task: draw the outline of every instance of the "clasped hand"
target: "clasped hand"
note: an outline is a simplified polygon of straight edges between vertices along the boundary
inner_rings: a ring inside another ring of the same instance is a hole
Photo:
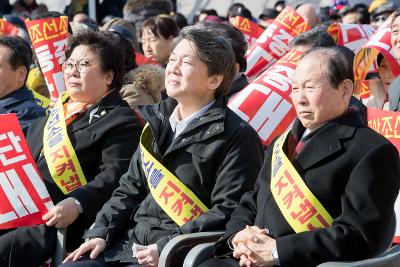
[[[246,226],[246,228],[240,231],[234,236],[232,240],[232,244],[234,249],[233,254],[234,257],[240,260],[239,265],[249,267],[258,266],[273,266],[272,250],[276,247],[276,240],[268,236],[265,229],[261,229],[256,226]]]

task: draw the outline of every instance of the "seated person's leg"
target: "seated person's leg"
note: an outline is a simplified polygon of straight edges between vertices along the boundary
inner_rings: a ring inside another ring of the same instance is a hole
[[[102,254],[95,259],[93,260],[88,256],[84,256],[77,261],[73,262],[67,262],[59,266],[60,267],[140,267],[140,265],[138,265],[127,263],[106,263]]]
[[[230,258],[225,259],[221,259],[213,258],[214,259],[210,259],[201,264],[199,267],[237,267],[239,266],[239,262],[237,260]]]
[[[53,227],[48,227],[44,225],[37,225],[39,226],[27,227],[19,227],[0,236],[0,266],[22,266],[26,267],[31,266],[37,267],[51,257],[54,253],[57,234],[57,229]]]

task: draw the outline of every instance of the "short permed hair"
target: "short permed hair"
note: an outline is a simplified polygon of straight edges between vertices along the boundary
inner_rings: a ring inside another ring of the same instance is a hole
[[[171,47],[171,51],[184,39],[192,42],[195,46],[197,55],[201,61],[207,65],[209,76],[219,75],[223,75],[223,80],[219,87],[216,90],[216,95],[222,94],[226,94],[228,91],[235,75],[235,57],[231,46],[224,37],[220,36],[217,32],[203,25],[195,25],[193,26],[189,26],[182,29],[178,37],[173,40]]]
[[[100,62],[101,68],[103,72],[112,71],[114,75],[113,80],[111,84],[109,89],[115,89],[119,90],[122,86],[123,78],[125,73],[124,64],[120,64],[125,61],[125,56],[119,44],[119,40],[113,33],[109,32],[99,32],[85,31],[79,33],[75,35],[71,35],[68,39],[67,48],[65,53],[67,59],[70,57],[73,51],[77,46],[82,45],[88,46],[92,51],[98,55]]]

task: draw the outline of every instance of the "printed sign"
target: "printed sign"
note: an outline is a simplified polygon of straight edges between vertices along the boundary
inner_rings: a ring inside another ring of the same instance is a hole
[[[234,22],[234,27],[241,31],[247,43],[249,48],[256,42],[257,38],[259,38],[264,31],[264,29],[257,24],[253,22],[246,18],[240,16],[236,16]]]
[[[298,51],[293,50],[262,74],[234,97],[230,102],[228,106],[244,120],[248,122],[258,133],[264,144],[268,145],[276,136],[281,134],[290,127],[296,115],[290,96],[292,85],[292,81],[297,63],[302,53]]]
[[[65,87],[62,70],[61,66],[65,60],[65,52],[67,43],[68,29],[68,17],[63,16],[59,18],[50,18],[38,20],[26,21],[25,23],[28,30],[31,41],[48,88],[50,92],[52,100],[56,100],[61,93],[65,91]]]
[[[17,115],[13,114],[8,114],[4,115],[0,115],[0,207],[0,229],[14,228],[20,226],[26,226],[39,224],[43,223],[42,217],[53,205],[52,201],[42,180],[27,145],[22,131],[18,123]]]
[[[289,7],[286,7],[273,22],[263,33],[257,40],[251,49],[247,57],[247,69],[246,74],[250,82],[253,80],[260,74],[270,67],[290,50],[289,43],[296,36],[310,29],[310,27],[302,17],[293,9]]]

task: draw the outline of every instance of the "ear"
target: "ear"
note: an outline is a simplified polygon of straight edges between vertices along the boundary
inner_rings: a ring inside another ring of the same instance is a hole
[[[21,66],[16,69],[16,76],[18,84],[24,84],[25,82],[25,80],[28,74],[28,71],[26,67],[25,66]]]
[[[114,78],[114,72],[110,70],[111,71],[109,71],[105,73],[105,77],[106,85],[110,86]]]
[[[349,100],[353,93],[354,89],[354,85],[352,81],[348,79],[347,79],[345,80],[344,80],[342,85],[344,90],[343,91],[343,98],[347,100]]]
[[[223,75],[214,75],[208,78],[208,89],[212,90],[216,90],[219,87],[223,80]]]

